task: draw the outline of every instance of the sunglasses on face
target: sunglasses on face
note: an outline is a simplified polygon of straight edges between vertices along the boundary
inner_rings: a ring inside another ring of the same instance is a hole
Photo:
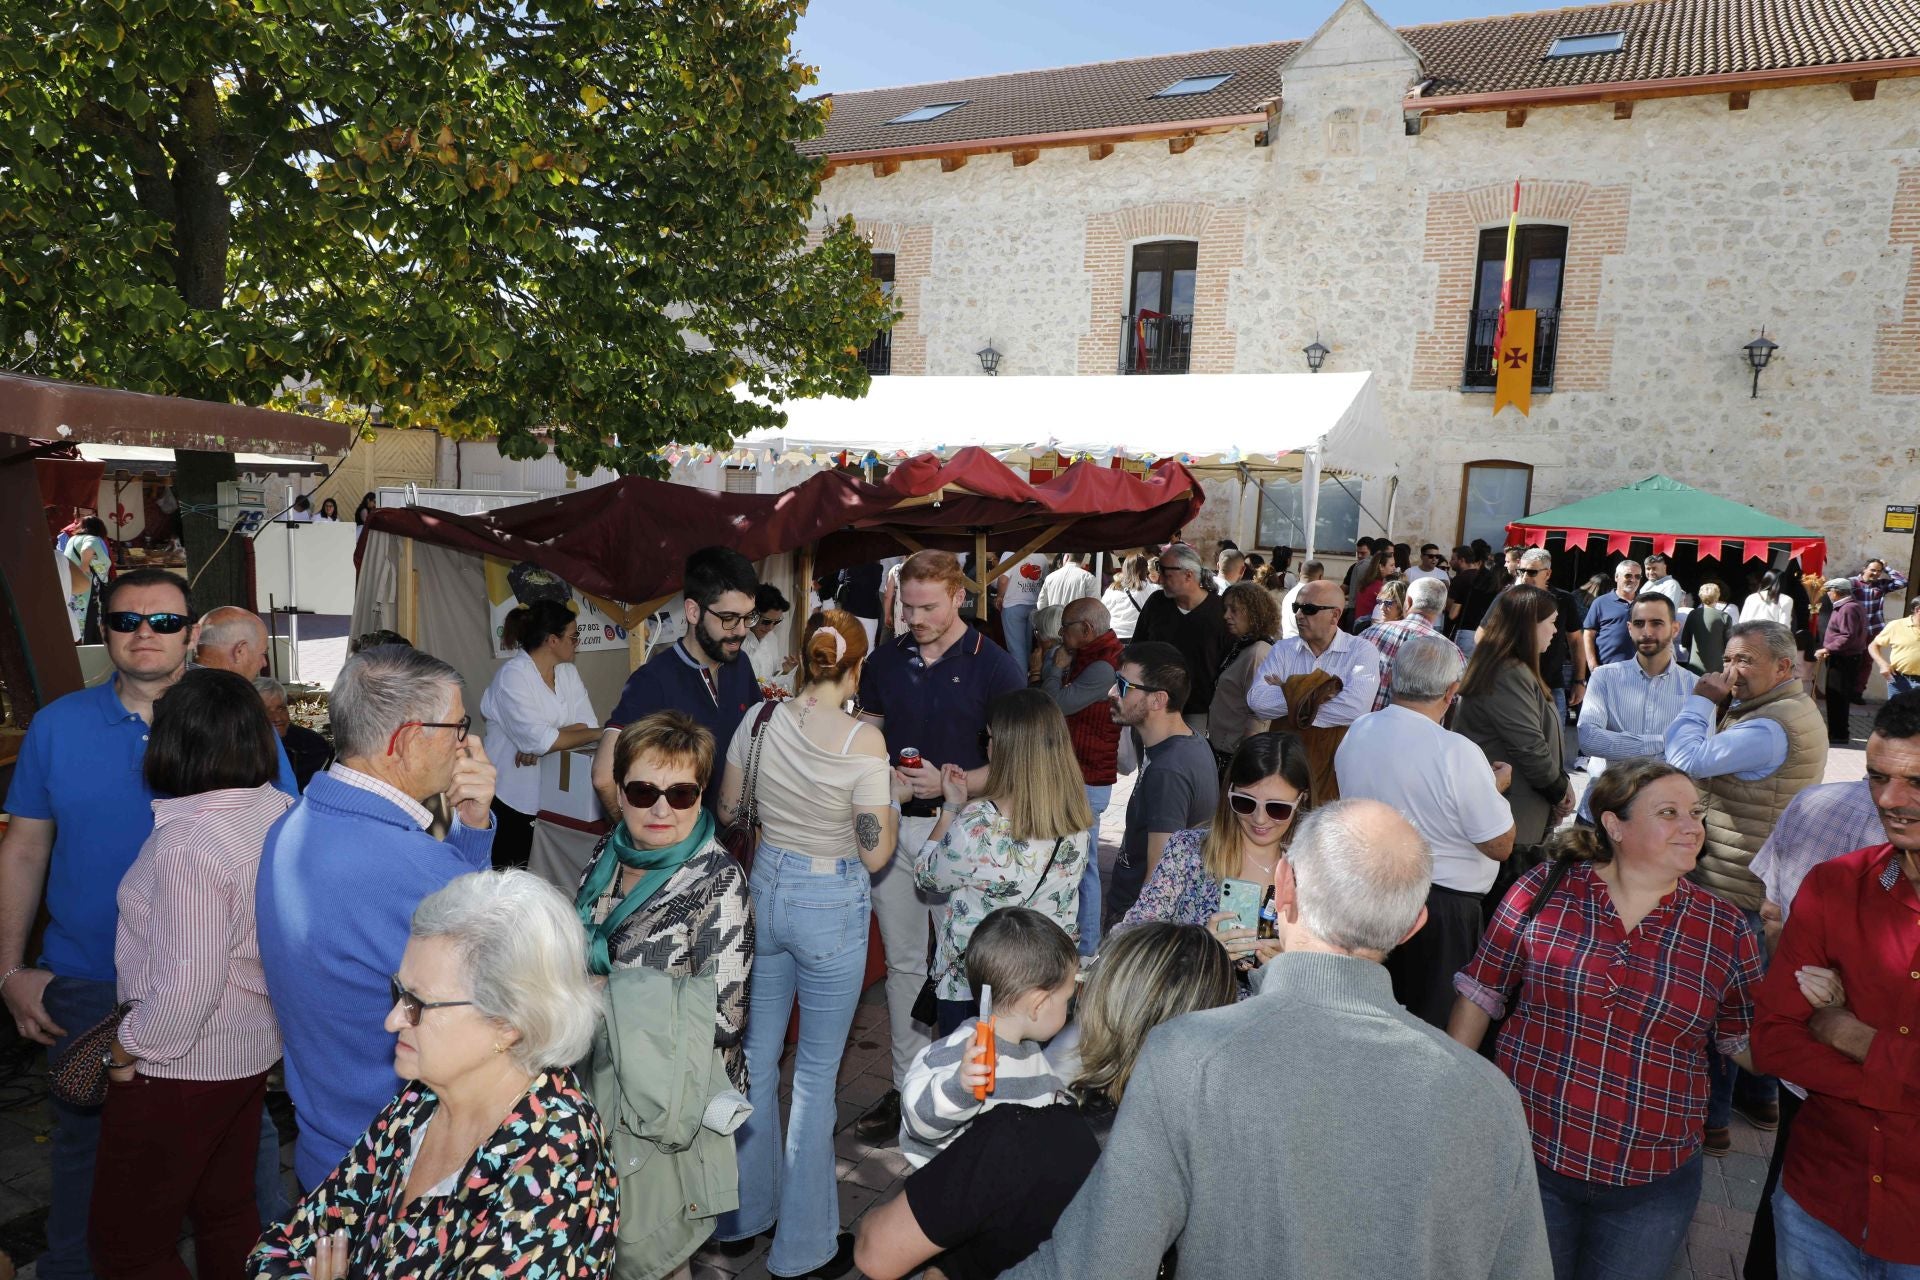
[[[404,1019],[409,1026],[418,1028],[423,1013],[428,1010],[452,1007],[471,1006],[473,1002],[468,1000],[427,1002],[404,988],[397,974],[390,978],[391,1007],[400,1007]]]
[[[652,783],[637,781],[627,781],[622,789],[629,806],[638,810],[651,810],[664,795],[673,810],[685,811],[701,801],[702,789],[697,783],[680,783],[661,788]]]
[[[1301,616],[1312,617],[1324,611],[1340,612],[1340,606],[1296,602],[1292,607],[1294,614]]]
[[[1266,817],[1273,822],[1289,821],[1296,811],[1296,802],[1269,799],[1264,801],[1246,792],[1230,791],[1229,796],[1230,806],[1233,812],[1241,816],[1251,817],[1264,805]]]
[[[117,611],[106,614],[104,618],[105,625],[112,631],[122,634],[135,634],[144,622],[156,634],[168,635],[178,633],[190,623],[189,617],[183,613],[167,612],[145,614],[129,611]]]
[[[1145,684],[1130,680],[1122,675],[1115,675],[1115,687],[1123,699],[1128,696],[1131,691],[1138,690],[1144,692],[1165,692],[1164,688]]]

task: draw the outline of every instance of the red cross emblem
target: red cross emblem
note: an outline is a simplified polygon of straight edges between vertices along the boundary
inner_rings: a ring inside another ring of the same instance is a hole
[[[1509,349],[1505,355],[1501,357],[1501,361],[1509,368],[1517,369],[1525,367],[1529,359],[1529,354],[1517,346]]]

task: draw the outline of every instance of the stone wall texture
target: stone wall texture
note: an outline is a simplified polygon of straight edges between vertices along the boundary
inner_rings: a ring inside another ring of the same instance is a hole
[[[1302,70],[1261,148],[1254,127],[1202,138],[1178,155],[1163,142],[1124,143],[1098,161],[1083,147],[1046,150],[1022,167],[1006,155],[977,156],[952,173],[931,160],[880,178],[869,165],[838,171],[823,188],[821,207],[898,237],[901,274],[923,228],[927,254],[914,334],[895,338],[923,342],[920,367],[930,374],[977,374],[975,352],[990,340],[1005,355],[1001,374],[1114,376],[1130,244],[1180,235],[1200,242],[1195,372],[1304,372],[1300,350],[1316,337],[1332,349],[1328,369],[1374,371],[1397,453],[1397,492],[1383,476],[1366,483],[1367,507],[1405,541],[1453,542],[1465,463],[1498,458],[1533,465],[1532,510],[1542,510],[1660,472],[1826,533],[1838,565],[1851,567],[1871,552],[1905,564],[1907,540],[1879,533],[1883,505],[1920,501],[1920,80],[1886,80],[1872,101],[1854,102],[1844,85],[1756,91],[1747,110],[1730,111],[1726,94],[1641,101],[1621,120],[1609,104],[1532,110],[1521,128],[1496,113],[1433,117],[1412,137],[1401,121],[1410,63],[1398,42],[1361,24],[1341,35],[1340,56]],[[1504,224],[1514,177],[1523,179],[1523,220],[1561,223],[1569,232],[1556,384],[1525,417],[1459,389],[1478,231]],[[1781,345],[1754,398],[1741,348],[1762,329]],[[1236,506],[1244,545],[1258,507],[1218,484],[1213,518]],[[1260,423],[1248,421],[1242,447],[1261,449]]]

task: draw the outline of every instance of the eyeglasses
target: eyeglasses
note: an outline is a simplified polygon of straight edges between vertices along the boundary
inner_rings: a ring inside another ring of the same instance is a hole
[[[1265,813],[1269,821],[1282,822],[1292,819],[1297,807],[1295,802],[1269,799],[1264,801],[1248,793],[1232,790],[1229,794],[1229,801],[1232,811],[1241,816],[1252,816],[1264,803]]]
[[[1293,611],[1296,615],[1311,617],[1323,611],[1340,612],[1340,606],[1296,602],[1292,607]]]
[[[129,611],[115,611],[104,615],[104,623],[111,631],[122,634],[135,634],[144,622],[156,634],[169,635],[178,633],[190,623],[188,615],[172,612],[145,614]]]
[[[762,614],[757,616],[755,620],[751,625],[756,626],[776,626],[785,621],[784,615],[768,615]]]
[[[428,1010],[455,1007],[470,1006],[475,1002],[468,1000],[425,1002],[404,987],[397,974],[390,978],[391,1007],[399,1007],[407,1024],[412,1027],[418,1027],[423,1013]]]
[[[702,607],[703,616],[712,617],[720,623],[723,630],[732,630],[736,628],[750,628],[758,622],[760,615],[756,612],[742,613],[710,610]]]
[[[423,729],[446,729],[454,731],[456,744],[465,741],[473,718],[469,715],[456,722],[429,722],[407,721],[398,726],[390,737],[386,754],[390,756],[395,753],[398,738],[406,727],[417,727]]]
[[[679,783],[662,788],[648,782],[628,781],[623,785],[622,789],[629,806],[638,810],[652,810],[663,795],[674,810],[684,811],[692,807],[700,801],[703,789],[696,783]]]
[[[1131,691],[1138,690],[1144,692],[1165,692],[1164,687],[1153,686],[1130,680],[1122,675],[1115,675],[1115,685],[1122,699],[1128,696]]]

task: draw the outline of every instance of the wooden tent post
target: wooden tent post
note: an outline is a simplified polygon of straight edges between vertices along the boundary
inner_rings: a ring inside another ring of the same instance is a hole
[[[795,576],[789,622],[790,628],[789,654],[803,656],[803,636],[810,612],[808,608],[815,555],[814,545],[808,544],[800,548],[795,560]],[[796,678],[796,686],[801,682]]]
[[[987,533],[983,530],[976,530],[974,537],[974,575],[978,582],[978,593],[976,597],[976,619],[984,624],[988,616],[988,587],[991,580],[989,574],[992,567],[988,560],[987,545]]]
[[[627,632],[627,656],[630,673],[638,668],[644,661],[647,643],[647,627],[648,615],[641,606],[627,606],[622,613],[622,623]]]
[[[418,645],[419,587],[415,561],[415,540],[410,537],[402,538],[402,557],[397,583],[397,605],[396,630],[411,644]]]

